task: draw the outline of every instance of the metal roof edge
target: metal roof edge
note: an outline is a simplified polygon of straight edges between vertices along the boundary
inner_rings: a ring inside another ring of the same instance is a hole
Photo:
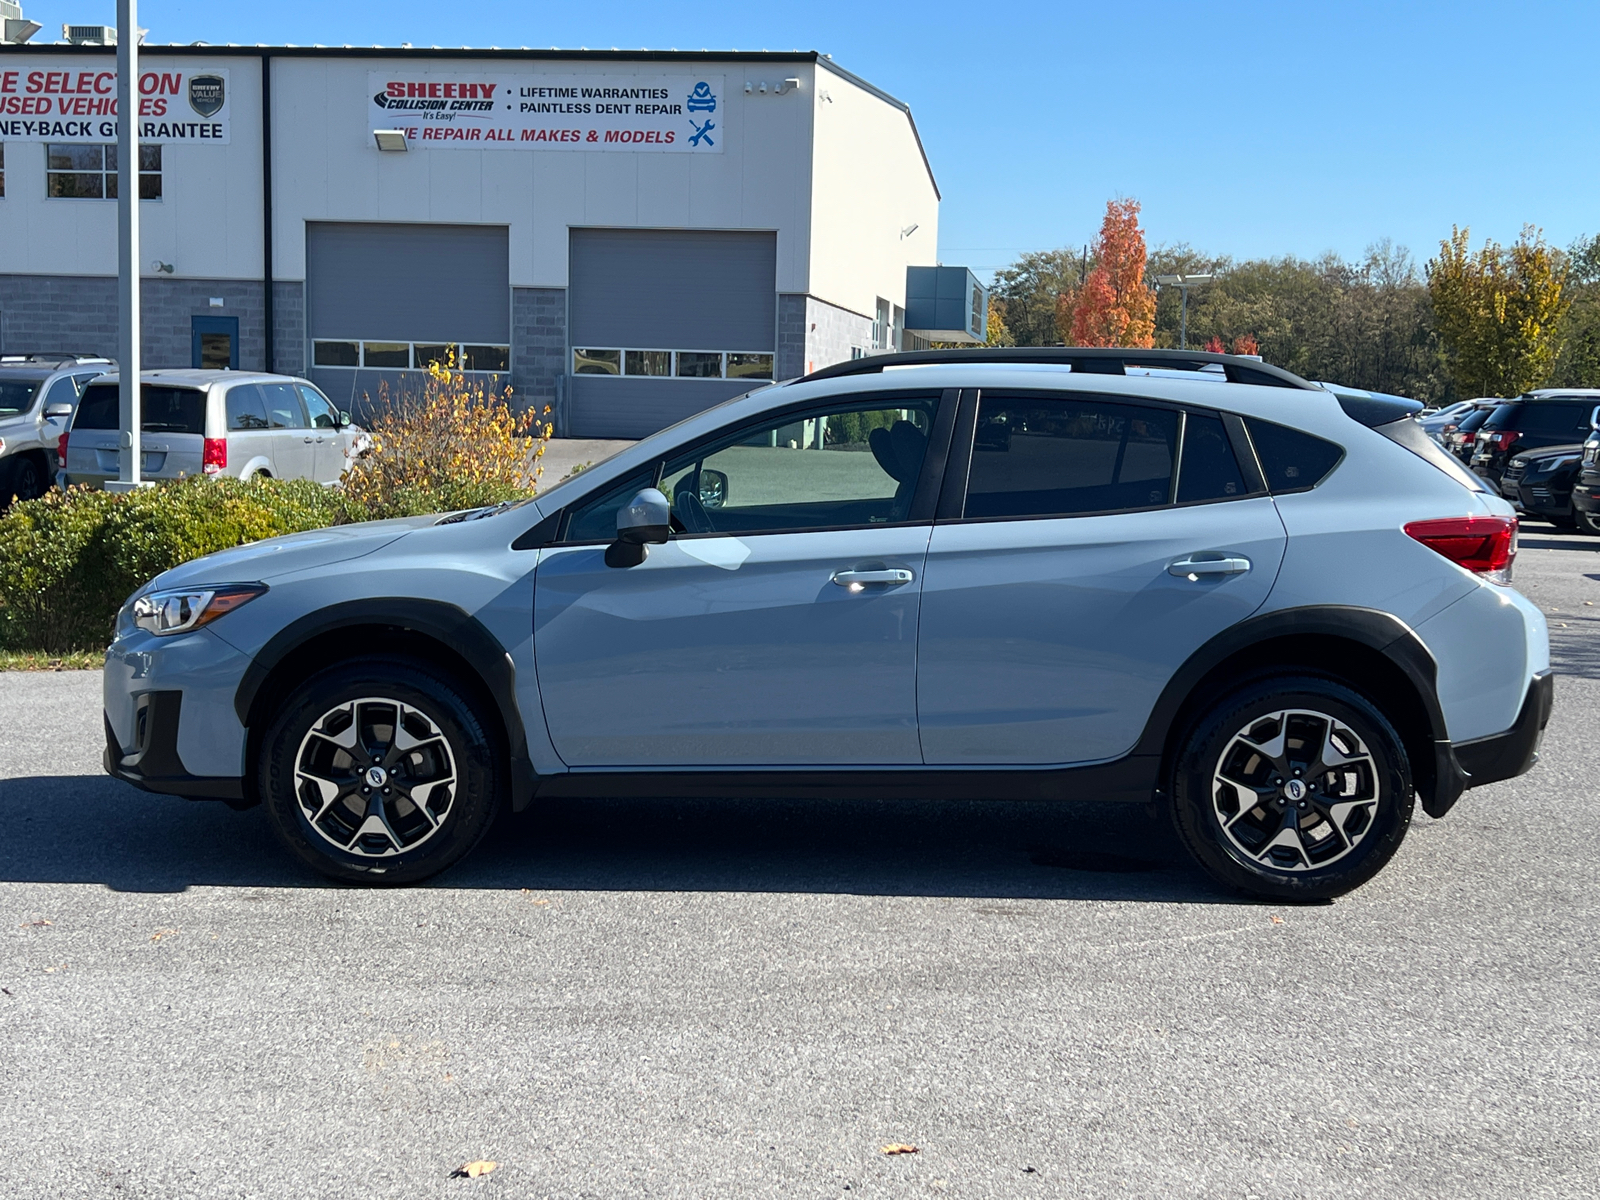
[[[589,50],[524,48],[310,46],[217,44],[174,44],[140,43],[141,55],[209,56],[276,57],[506,59],[511,60],[693,62],[811,63],[821,59],[817,51],[772,52],[768,51]],[[38,55],[51,54],[116,55],[116,46],[30,43],[0,46],[0,52]]]
[[[817,54],[813,60],[817,66],[825,68],[846,81],[850,82],[904,113],[908,121],[937,200],[942,201],[942,195],[910,107],[907,103],[835,63],[833,59]]]

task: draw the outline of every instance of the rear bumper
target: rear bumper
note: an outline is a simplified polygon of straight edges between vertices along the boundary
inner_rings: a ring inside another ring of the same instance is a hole
[[[1554,673],[1548,669],[1534,676],[1515,724],[1504,733],[1455,744],[1452,748],[1456,760],[1467,777],[1465,787],[1472,788],[1525,774],[1537,761],[1542,738],[1553,707]]]
[[[183,695],[180,690],[144,692],[138,697],[134,715],[134,744],[127,750],[119,743],[108,715],[105,720],[106,747],[103,761],[107,773],[147,791],[196,799],[217,799],[241,806],[246,804],[242,777],[195,776],[187,770],[180,756],[177,743]]]

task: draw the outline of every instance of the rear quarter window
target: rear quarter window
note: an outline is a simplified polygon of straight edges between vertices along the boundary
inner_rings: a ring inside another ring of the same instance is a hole
[[[1322,482],[1342,460],[1345,451],[1338,444],[1288,427],[1248,417],[1246,424],[1271,492],[1281,494],[1310,490]]]
[[[203,390],[144,384],[141,391],[142,409],[141,430],[145,432],[204,434],[206,394]],[[73,428],[80,430],[114,430],[120,427],[120,384],[93,384],[86,391],[75,416]]]

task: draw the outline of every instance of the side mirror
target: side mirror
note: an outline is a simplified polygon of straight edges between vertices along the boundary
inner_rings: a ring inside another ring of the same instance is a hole
[[[67,403],[55,403],[47,405],[43,412],[44,419],[71,418],[75,406]]]
[[[604,552],[607,566],[619,568],[637,566],[647,558],[649,544],[665,544],[670,538],[670,506],[665,495],[656,488],[645,488],[619,510],[617,517],[617,540]]]
[[[348,411],[342,410],[338,412],[338,418],[339,428],[345,428],[351,425],[353,422],[351,414]]]

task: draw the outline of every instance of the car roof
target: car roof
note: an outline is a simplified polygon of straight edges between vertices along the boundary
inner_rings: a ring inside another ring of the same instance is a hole
[[[141,371],[141,382],[161,383],[193,387],[207,387],[217,384],[234,384],[246,382],[306,382],[302,377],[266,372],[250,372],[214,369],[173,368]],[[120,381],[119,371],[112,371],[104,374],[97,382],[115,383]]]
[[[1588,388],[1548,388],[1532,390],[1515,399],[1522,400],[1573,399],[1593,399],[1600,400],[1600,389]]]

